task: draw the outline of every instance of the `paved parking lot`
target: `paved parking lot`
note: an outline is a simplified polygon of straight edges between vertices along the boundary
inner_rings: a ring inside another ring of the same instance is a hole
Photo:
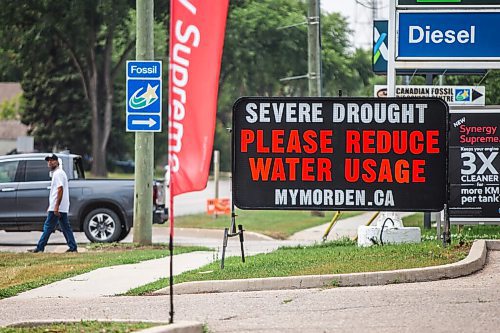
[[[224,293],[175,296],[175,321],[192,320],[206,323],[212,332],[322,332],[454,332],[496,332],[500,326],[500,251],[489,252],[487,266],[481,271],[468,277],[431,282],[367,287]],[[0,326],[22,321],[59,320],[143,320],[168,321],[169,296],[138,297],[65,298],[5,299],[0,301]]]

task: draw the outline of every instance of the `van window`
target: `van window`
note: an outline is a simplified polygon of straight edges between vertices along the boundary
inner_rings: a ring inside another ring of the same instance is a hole
[[[37,181],[50,181],[49,170],[47,166],[47,162],[40,160],[27,160],[26,163],[25,180],[26,182]]]
[[[19,162],[20,161],[2,161],[4,162],[0,162],[0,183],[6,183],[15,182],[16,174]]]

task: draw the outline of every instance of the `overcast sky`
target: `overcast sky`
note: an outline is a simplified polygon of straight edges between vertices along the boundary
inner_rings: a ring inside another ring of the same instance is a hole
[[[343,16],[347,17],[351,28],[354,32],[355,47],[372,48],[372,10],[365,7],[361,4],[369,5],[375,1],[377,5],[377,17],[374,19],[388,19],[388,0],[320,0],[322,10],[329,12],[340,12]]]

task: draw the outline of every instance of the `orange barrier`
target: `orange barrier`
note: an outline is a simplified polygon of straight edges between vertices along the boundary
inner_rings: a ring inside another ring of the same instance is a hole
[[[228,198],[222,198],[220,199],[207,199],[207,214],[212,215],[220,215],[222,214],[229,215],[231,210],[230,203],[230,199]]]

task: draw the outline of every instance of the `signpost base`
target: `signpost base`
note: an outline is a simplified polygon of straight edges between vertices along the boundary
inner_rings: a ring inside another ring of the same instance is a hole
[[[450,224],[449,211],[449,207],[446,203],[444,209],[444,225],[443,232],[442,236],[443,246],[446,247],[451,244],[451,233]]]
[[[234,205],[232,205],[231,220],[231,224],[230,228],[225,228],[224,231],[223,246],[221,264],[221,269],[224,269],[225,252],[227,247],[228,239],[231,237],[239,236],[241,253],[242,262],[245,263],[244,244],[244,230],[242,224],[238,225],[238,231],[236,231],[236,215],[234,211]],[[228,230],[231,229],[231,232]]]

